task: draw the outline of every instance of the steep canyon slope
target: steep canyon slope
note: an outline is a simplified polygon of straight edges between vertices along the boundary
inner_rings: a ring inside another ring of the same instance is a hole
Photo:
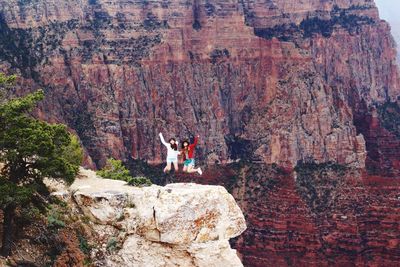
[[[320,265],[355,266],[395,266],[400,259],[399,199],[400,153],[400,78],[396,61],[395,45],[388,24],[380,19],[373,0],[309,0],[303,1],[281,0],[169,0],[70,0],[0,0],[0,70],[21,73],[17,94],[26,93],[26,88],[45,88],[47,97],[35,115],[49,121],[64,122],[79,135],[88,155],[86,165],[94,167],[103,165],[107,157],[142,159],[152,163],[160,163],[164,158],[164,149],[157,136],[161,130],[166,137],[177,136],[182,138],[195,134],[202,136],[196,155],[202,163],[225,163],[238,159],[251,163],[208,168],[202,178],[177,174],[174,181],[224,184],[232,193],[245,214],[249,229],[233,244],[242,255],[244,266],[313,266]]]
[[[274,165],[240,163],[207,170],[201,178],[178,174],[174,177],[173,182],[187,182],[194,181],[198,183],[223,185],[232,193],[245,215],[248,228],[232,245],[241,253],[243,265],[252,267],[284,266],[397,266],[400,259],[399,221],[400,217],[400,180],[396,178],[369,176],[358,170],[331,163],[323,164],[298,164],[295,173],[289,172]]]
[[[168,132],[168,136],[187,136],[198,132],[202,138],[202,146],[197,155],[208,162],[225,162],[230,159],[245,158],[292,167],[300,160],[322,162],[330,161],[364,167],[367,150],[376,155],[371,161],[386,164],[391,169],[398,169],[395,150],[398,139],[379,125],[374,130],[364,127],[374,106],[390,101],[395,101],[399,93],[399,78],[395,62],[395,49],[387,23],[379,20],[377,9],[372,1],[274,1],[270,0],[248,1],[130,1],[76,0],[72,1],[16,0],[1,2],[0,40],[2,69],[19,71],[25,79],[21,83],[21,87],[46,88],[47,98],[37,115],[47,120],[64,122],[78,133],[90,157],[97,166],[102,165],[108,156],[126,159],[131,157],[159,163],[162,158],[160,141],[156,138],[158,131]],[[373,134],[390,136],[377,145]]]

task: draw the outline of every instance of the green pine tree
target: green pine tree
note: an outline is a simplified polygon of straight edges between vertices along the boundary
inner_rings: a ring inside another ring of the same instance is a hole
[[[38,102],[44,98],[44,92],[40,90],[24,97],[7,100],[0,102],[0,161],[3,165],[0,175],[0,207],[4,215],[3,230],[2,255],[8,256],[11,252],[15,230],[15,220],[16,212],[19,208],[28,206],[37,207],[42,207],[45,202],[44,196],[48,194],[47,189],[43,182],[44,177],[60,178],[72,184],[78,171],[83,155],[77,139],[68,132],[66,126],[59,124],[50,124],[36,119],[29,115]],[[6,87],[15,80],[15,77],[0,76],[0,90],[4,92]]]

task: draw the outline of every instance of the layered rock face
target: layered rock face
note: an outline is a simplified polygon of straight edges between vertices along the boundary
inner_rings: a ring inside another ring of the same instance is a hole
[[[245,214],[249,229],[234,242],[246,266],[314,266],[319,265],[354,266],[396,266],[399,260],[398,215],[398,181],[368,175],[358,170],[332,170],[331,166],[289,173],[276,166],[293,167],[300,161],[313,163],[333,162],[358,168],[367,168],[371,174],[399,177],[400,108],[398,101],[400,87],[395,48],[387,23],[380,20],[373,0],[309,0],[305,1],[265,0],[124,1],[0,0],[1,15],[0,26],[1,69],[18,71],[24,76],[16,93],[25,93],[26,86],[46,88],[47,98],[36,115],[52,122],[63,122],[78,133],[89,155],[87,164],[94,167],[103,165],[107,157],[127,159],[131,157],[158,163],[165,158],[164,149],[158,139],[158,132],[162,131],[166,137],[200,134],[200,142],[195,157],[210,163],[240,159],[274,165],[260,165],[205,173],[197,182],[223,184],[230,189]],[[103,259],[110,264],[122,264],[138,257],[144,265],[148,259],[136,254],[142,251],[164,251],[157,261],[172,264],[191,262],[186,253],[200,255],[200,251],[216,252],[220,255],[232,255],[225,242],[210,242],[206,249],[197,243],[184,244],[184,251],[173,261],[167,258],[171,250],[183,246],[174,242],[169,248],[160,242],[159,230],[152,223],[144,233],[135,232],[123,242],[121,253]],[[110,212],[100,219],[99,232],[106,232],[103,243],[117,232],[104,222],[111,216],[111,223],[125,230],[134,228],[114,221]],[[83,195],[81,201],[88,198],[90,209],[84,212],[91,215],[101,200]],[[183,175],[176,177],[177,181],[187,182],[197,178]],[[102,197],[106,204],[118,197],[113,193]],[[115,212],[115,205],[104,209]],[[202,255],[195,259],[201,263]],[[211,230],[207,235],[216,236]]]
[[[399,221],[400,183],[399,178],[384,178],[376,176],[368,176],[358,170],[351,169],[335,164],[303,164],[298,166],[295,173],[288,172],[277,167],[263,164],[241,164],[207,171],[202,177],[195,178],[180,174],[175,177],[176,182],[194,181],[207,184],[219,184],[229,188],[245,215],[248,229],[232,243],[242,256],[242,261],[245,266],[259,267],[270,266],[397,266],[400,259]]]
[[[366,155],[365,133],[353,125],[354,116],[360,113],[362,104],[367,107],[395,99],[399,92],[399,79],[395,61],[394,43],[390,36],[387,24],[379,20],[375,6],[371,1],[356,0],[330,1],[274,1],[270,0],[248,1],[110,1],[97,0],[81,1],[15,1],[1,1],[1,30],[2,68],[18,70],[26,77],[20,85],[46,88],[47,98],[37,115],[43,119],[66,123],[78,133],[87,150],[90,159],[99,166],[110,156],[125,159],[132,157],[157,162],[164,158],[161,145],[157,137],[159,130],[183,138],[196,133],[202,137],[198,157],[211,163],[243,158],[292,167],[300,160],[322,162],[330,161],[364,167]]]
[[[237,199],[241,205],[247,206],[249,229],[236,243],[237,248],[244,256],[243,261],[246,266],[267,266],[271,265],[288,266],[395,266],[399,260],[399,230],[397,222],[399,218],[398,207],[399,200],[397,192],[400,186],[399,181],[387,180],[376,177],[362,177],[359,173],[334,170],[330,167],[318,167],[314,168],[306,167],[304,173],[298,173],[296,178],[291,175],[275,175],[272,180],[249,173],[247,179],[239,182]],[[271,184],[269,187],[256,188],[259,182]],[[265,194],[265,198],[257,197]]]
[[[99,179],[91,171],[84,171],[85,175],[79,179],[66,191],[59,191],[52,194],[68,201],[72,199],[76,206],[89,220],[94,230],[94,241],[98,245],[92,251],[94,261],[96,266],[222,266],[243,266],[235,251],[230,247],[229,239],[238,236],[246,229],[246,225],[243,214],[233,198],[223,187],[191,184],[171,184],[165,187],[155,186],[140,188],[131,187],[120,181]]]

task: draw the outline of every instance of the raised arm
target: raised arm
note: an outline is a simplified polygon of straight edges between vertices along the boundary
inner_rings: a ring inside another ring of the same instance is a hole
[[[193,147],[197,145],[199,136],[197,134],[194,138],[194,141],[192,145]]]
[[[160,136],[161,142],[162,142],[164,146],[168,147],[168,144],[165,140],[162,134],[163,133],[159,133],[159,138]]]

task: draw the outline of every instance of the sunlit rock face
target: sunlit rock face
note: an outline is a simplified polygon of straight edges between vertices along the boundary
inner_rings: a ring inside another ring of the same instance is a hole
[[[246,224],[243,214],[233,198],[224,187],[189,183],[171,184],[164,187],[154,186],[141,188],[128,186],[125,182],[98,178],[92,171],[81,170],[81,174],[71,187],[54,192],[53,195],[73,204],[78,211],[83,213],[92,229],[91,241],[97,245],[92,249],[93,262],[98,266],[182,266],[193,267],[225,266],[238,267],[243,266],[235,250],[230,247],[229,240],[242,234],[246,228]]]
[[[325,1],[320,0],[298,1],[261,0],[257,1],[128,1],[118,0],[60,1],[5,1],[1,0],[1,50],[2,69],[19,71],[25,78],[20,87],[46,88],[47,98],[36,115],[49,121],[65,122],[78,133],[87,151],[86,166],[103,165],[107,157],[144,159],[153,162],[160,162],[164,157],[164,150],[157,137],[159,131],[184,138],[192,134],[200,134],[201,141],[197,154],[199,158],[211,163],[243,158],[292,167],[300,160],[322,162],[332,161],[364,168],[368,150],[373,147],[369,133],[364,129],[371,106],[395,100],[399,93],[399,79],[395,61],[396,52],[386,23],[379,20],[374,2],[361,0]],[[378,161],[395,161],[392,148],[379,148]],[[395,163],[389,163],[389,169],[397,168]]]

